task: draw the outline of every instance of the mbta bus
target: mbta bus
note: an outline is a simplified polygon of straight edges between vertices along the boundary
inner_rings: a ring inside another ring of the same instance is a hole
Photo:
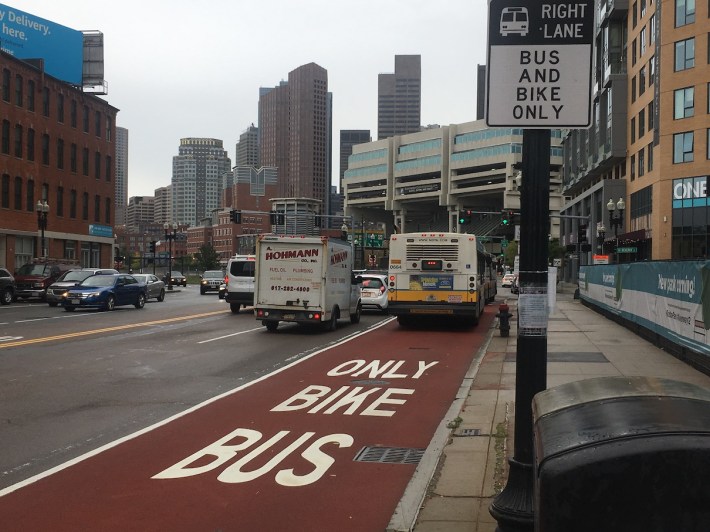
[[[401,325],[409,325],[416,317],[429,316],[448,316],[471,325],[477,324],[486,304],[493,301],[497,292],[496,274],[492,255],[488,253],[475,235],[454,233],[425,232],[419,233],[393,234],[390,240],[388,279],[388,312],[396,316]]]

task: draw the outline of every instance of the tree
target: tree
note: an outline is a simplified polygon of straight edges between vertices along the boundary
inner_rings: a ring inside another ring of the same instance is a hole
[[[219,259],[219,255],[211,244],[205,244],[200,247],[198,251],[195,255],[195,262],[198,270],[204,271],[209,270],[220,269],[221,267]]]

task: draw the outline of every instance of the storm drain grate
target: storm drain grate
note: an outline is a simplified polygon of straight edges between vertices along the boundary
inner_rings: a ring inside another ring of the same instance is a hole
[[[381,447],[375,447],[369,446],[363,448],[355,457],[354,461],[369,462],[408,464],[418,464],[422,457],[425,451],[424,449],[403,448]]]
[[[478,436],[481,434],[481,430],[477,428],[475,429],[470,428],[466,429],[462,429],[457,435],[463,437],[474,436]]]

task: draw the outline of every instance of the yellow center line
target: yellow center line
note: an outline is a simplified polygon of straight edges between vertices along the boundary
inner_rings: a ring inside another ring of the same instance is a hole
[[[162,324],[210,316],[224,314],[224,310],[193,315],[169,318],[147,322],[137,323],[79,332],[40,338],[16,341],[4,343],[0,343],[0,349],[48,342],[58,340],[99,334],[141,327],[145,327]]]

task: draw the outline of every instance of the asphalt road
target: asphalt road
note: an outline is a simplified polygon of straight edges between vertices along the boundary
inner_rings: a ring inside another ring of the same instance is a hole
[[[385,319],[382,315],[366,314],[357,326],[342,320],[336,332],[324,332],[282,324],[277,333],[268,333],[248,309],[235,316],[216,294],[200,295],[197,285],[169,292],[164,302],[149,301],[141,311],[131,306],[119,307],[112,312],[76,311],[72,313],[37,302],[18,302],[0,308],[0,477],[0,489],[10,486],[260,377]]]

